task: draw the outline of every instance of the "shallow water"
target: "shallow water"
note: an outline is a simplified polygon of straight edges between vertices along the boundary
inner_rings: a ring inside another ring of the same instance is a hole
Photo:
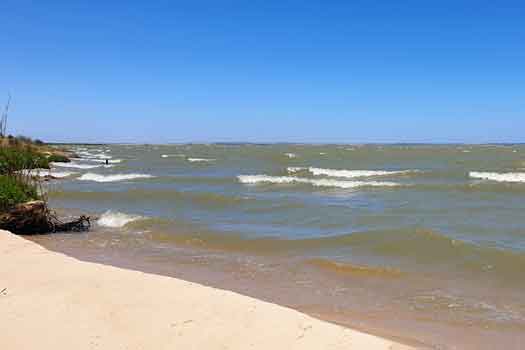
[[[81,157],[70,164],[60,164],[56,171],[67,176],[49,184],[50,201],[54,207],[79,209],[101,217],[93,231],[85,235],[65,235],[35,238],[52,249],[69,251],[97,261],[105,260],[151,271],[173,275],[231,289],[298,308],[324,318],[438,348],[495,348],[517,349],[525,347],[525,296],[521,292],[525,286],[525,146],[519,145],[167,145],[119,145],[83,146],[71,146]]]

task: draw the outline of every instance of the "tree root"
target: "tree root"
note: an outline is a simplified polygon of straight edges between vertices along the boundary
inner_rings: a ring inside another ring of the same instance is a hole
[[[13,209],[5,213],[0,214],[0,229],[5,229],[17,234],[38,234],[60,232],[79,232],[89,230],[91,226],[90,217],[86,216],[81,216],[77,219],[69,222],[64,222],[58,219],[55,213],[51,212],[44,201],[32,201],[18,205]]]
[[[82,215],[78,219],[71,221],[67,222],[63,222],[59,220],[56,216],[52,216],[50,221],[53,227],[52,232],[77,232],[88,231],[91,226],[90,217]]]

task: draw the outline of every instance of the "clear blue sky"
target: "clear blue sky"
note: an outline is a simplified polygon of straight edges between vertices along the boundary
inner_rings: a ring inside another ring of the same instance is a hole
[[[13,96],[10,131],[52,141],[174,142],[197,141],[387,142],[525,142],[525,2],[487,1],[203,1],[47,1],[4,0],[0,2],[0,101],[2,105],[9,91]]]

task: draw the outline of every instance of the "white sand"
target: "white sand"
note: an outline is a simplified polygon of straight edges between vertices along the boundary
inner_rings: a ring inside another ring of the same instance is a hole
[[[0,231],[0,292],[0,322],[0,349],[22,350],[27,349],[73,350],[88,349],[138,349],[149,350],[172,349],[262,349],[266,350],[289,349],[380,349],[403,350],[411,348],[394,342],[315,319],[297,311],[227,291],[212,288],[178,279],[85,262],[57,253],[49,251],[34,243],[5,231]]]

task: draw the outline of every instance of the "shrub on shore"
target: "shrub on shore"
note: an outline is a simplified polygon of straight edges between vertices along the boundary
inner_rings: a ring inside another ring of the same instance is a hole
[[[50,169],[49,160],[43,155],[28,147],[0,147],[0,175],[12,175],[18,171],[26,169],[35,169],[39,168],[44,169]]]
[[[24,182],[19,178],[11,176],[0,175],[0,211],[3,212],[7,211],[19,204],[34,200],[39,198],[35,184]]]
[[[28,169],[49,168],[49,162],[47,158],[30,147],[10,147],[2,146],[0,149],[0,211],[4,212],[9,210],[18,204],[39,198],[37,189],[37,185],[31,173]]]
[[[58,219],[54,213],[49,210],[46,199],[41,190],[42,179],[34,174],[30,169],[50,168],[49,164],[51,161],[62,162],[70,161],[66,156],[54,153],[40,140],[33,140],[29,137],[21,136],[14,137],[6,134],[9,108],[11,99],[9,95],[8,101],[0,118],[0,229],[5,229],[18,234],[30,234],[63,231],[84,231],[90,228],[90,217],[82,216],[76,220],[64,223]],[[50,160],[43,154],[51,154]]]

